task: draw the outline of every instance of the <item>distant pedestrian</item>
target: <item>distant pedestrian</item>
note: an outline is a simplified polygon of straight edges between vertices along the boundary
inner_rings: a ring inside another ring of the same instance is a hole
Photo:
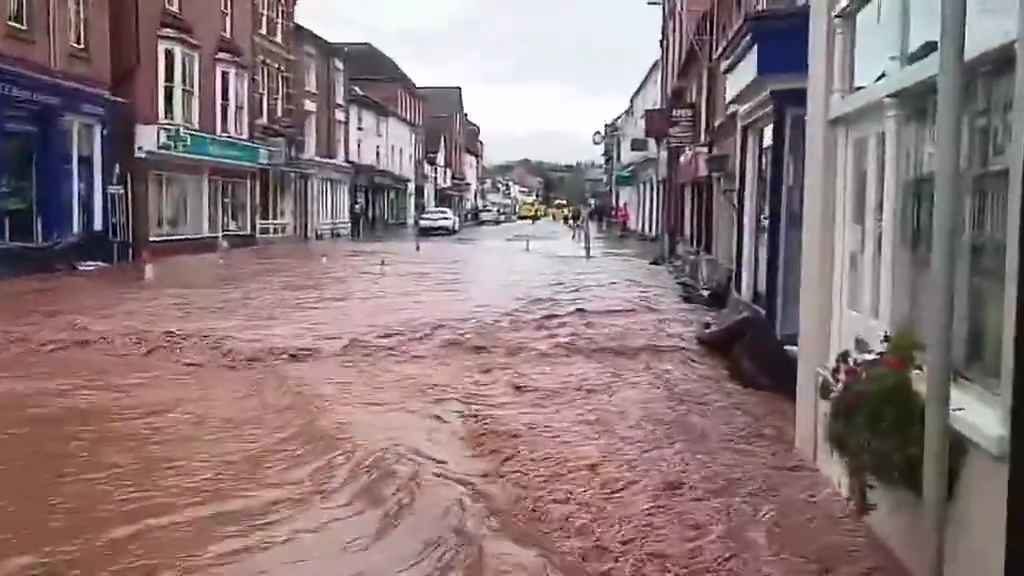
[[[358,197],[352,204],[350,210],[350,219],[351,235],[352,239],[358,239],[362,237],[363,213],[363,207]]]
[[[620,235],[624,236],[628,233],[629,229],[630,214],[628,207],[628,203],[623,203],[623,205],[619,211],[618,215],[620,226]]]

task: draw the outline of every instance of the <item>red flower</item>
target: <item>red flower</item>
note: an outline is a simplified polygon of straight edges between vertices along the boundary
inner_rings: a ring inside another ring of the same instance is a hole
[[[909,371],[910,366],[905,359],[896,356],[886,355],[883,359],[884,366],[894,372],[899,372],[901,373]]]

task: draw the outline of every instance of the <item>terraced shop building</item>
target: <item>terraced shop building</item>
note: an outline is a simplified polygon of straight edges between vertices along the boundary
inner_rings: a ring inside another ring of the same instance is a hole
[[[0,269],[9,258],[16,259],[30,247],[36,253],[40,247],[76,239],[97,238],[105,245],[110,227],[108,186],[121,183],[114,156],[124,135],[117,122],[122,103],[112,96],[107,0],[85,3],[56,3],[52,12],[41,2],[4,2],[0,8],[0,24],[4,29],[0,39]],[[113,256],[106,246],[92,258]],[[17,269],[17,261],[8,262]]]
[[[258,231],[255,220],[261,169],[270,166],[271,149],[254,142],[250,83],[255,67],[252,55],[253,4],[235,1],[226,12],[219,3],[191,0],[112,0],[111,29],[119,31],[113,38],[112,62],[115,93],[131,103],[130,118],[134,122],[133,143],[123,156],[133,203],[133,234],[138,252],[157,254],[215,249],[220,239],[245,244],[254,242]]]

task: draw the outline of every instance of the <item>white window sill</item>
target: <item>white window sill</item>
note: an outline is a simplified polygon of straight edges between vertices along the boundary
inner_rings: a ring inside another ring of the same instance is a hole
[[[952,427],[989,454],[998,459],[1005,458],[1009,452],[1009,428],[1003,414],[1000,398],[960,382],[953,382],[950,391],[950,423]],[[926,393],[927,385],[925,372],[915,372],[913,376],[914,387],[923,397]]]

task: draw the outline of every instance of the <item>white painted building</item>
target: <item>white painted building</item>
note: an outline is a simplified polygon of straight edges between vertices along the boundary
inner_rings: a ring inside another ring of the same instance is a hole
[[[414,222],[417,128],[404,118],[391,112],[386,106],[356,87],[352,89],[350,100],[349,146],[352,161],[364,174],[367,168],[377,170],[370,180],[356,182],[364,188],[364,200],[373,218],[382,218],[389,224]],[[365,189],[374,190],[367,197]]]
[[[645,112],[661,107],[661,67],[660,59],[652,64],[631,97],[629,106],[616,122],[618,130],[617,144],[618,186],[618,205],[629,212],[629,228],[642,235],[653,238],[661,232],[662,187],[660,183],[657,142],[652,138],[646,138]]]
[[[828,3],[811,3],[810,60],[808,99],[800,349],[796,440],[798,447],[845,490],[846,472],[829,447],[827,436],[829,403],[817,397],[820,370],[859,340],[878,348],[883,333],[909,326],[921,340],[930,340],[933,251],[932,209],[936,184],[936,80],[939,68],[940,2],[844,2],[837,10]],[[1014,71],[1021,79],[1024,63],[1014,61],[1014,45],[1020,20],[1018,0],[973,0],[967,3],[965,68],[963,90],[960,200],[963,214],[956,239],[952,334],[951,428],[966,439],[970,447],[958,485],[948,505],[943,564],[945,576],[994,576],[1003,574],[1007,537],[1008,462],[1020,243],[1024,118],[1020,111],[1024,83],[1014,84]],[[878,508],[866,519],[916,576],[924,576],[930,546],[929,521],[920,498],[900,489],[878,486],[869,495]]]

